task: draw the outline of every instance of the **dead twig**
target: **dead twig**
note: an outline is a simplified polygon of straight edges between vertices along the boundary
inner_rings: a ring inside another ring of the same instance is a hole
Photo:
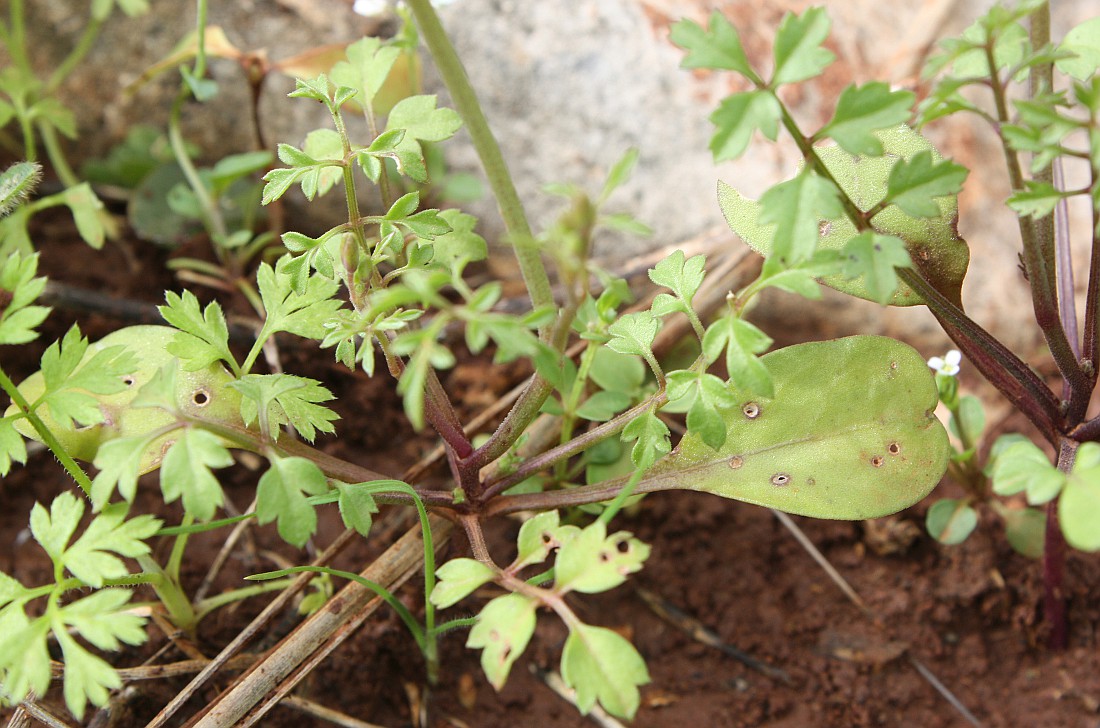
[[[311,700],[296,695],[288,695],[281,701],[281,705],[292,708],[309,715],[345,728],[383,728],[382,726],[357,719],[334,709],[323,706]]]
[[[266,625],[312,578],[314,574],[302,573],[291,586],[284,590],[229,644],[196,675],[153,719],[145,728],[158,728],[166,723],[191,697],[201,687],[263,629]],[[326,563],[346,546],[355,534],[355,530],[347,529],[314,561],[314,565],[321,565]]]
[[[190,728],[223,728],[230,726],[245,728],[256,724],[307,675],[359,627],[384,602],[369,589],[356,582],[351,582],[329,601],[327,605],[300,625],[201,713],[186,724]],[[361,573],[363,577],[393,590],[422,568],[424,552],[420,529],[417,524]],[[432,515],[431,526],[437,548],[445,544],[452,530],[452,523]]]

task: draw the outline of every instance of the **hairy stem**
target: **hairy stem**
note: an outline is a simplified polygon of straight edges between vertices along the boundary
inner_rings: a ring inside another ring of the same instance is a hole
[[[90,495],[92,487],[91,481],[83,470],[60,443],[55,436],[31,408],[28,402],[18,390],[12,381],[0,366],[0,387],[10,398],[12,402],[26,417],[42,441],[61,464],[86,495]]]

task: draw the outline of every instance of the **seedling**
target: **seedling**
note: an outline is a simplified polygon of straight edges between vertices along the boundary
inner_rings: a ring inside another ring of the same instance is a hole
[[[802,172],[751,202],[724,186],[719,199],[734,229],[767,256],[760,277],[731,294],[718,315],[702,315],[695,299],[706,278],[706,260],[675,252],[649,271],[661,292],[648,308],[626,312],[626,285],[592,266],[589,251],[600,222],[640,230],[630,219],[603,210],[634,162],[629,152],[596,197],[564,187],[573,205],[551,232],[533,233],[474,93],[428,0],[409,0],[412,15],[456,106],[445,109],[434,96],[411,95],[385,107],[375,102],[400,53],[374,38],[358,42],[326,73],[298,80],[291,97],[322,105],[332,121],[302,146],[278,144],[279,167],[266,174],[262,202],[271,205],[297,186],[307,199],[334,192],[343,195],[348,216],[315,238],[293,230],[281,236],[287,252],[273,264],[257,264],[254,303],[264,322],[244,356],[231,347],[224,310],[217,300],[203,306],[191,292],[169,293],[161,312],[168,326],[121,329],[91,345],[75,329],[48,349],[39,372],[16,387],[0,369],[0,384],[13,401],[0,422],[0,471],[26,458],[22,434],[45,442],[89,497],[97,518],[72,541],[83,505],[69,493],[34,511],[32,533],[55,562],[56,584],[30,588],[7,577],[0,592],[0,683],[9,701],[48,687],[48,639],[57,639],[65,654],[65,698],[74,715],[105,702],[118,674],[85,651],[70,650],[69,627],[100,650],[144,640],[138,618],[101,628],[125,606],[120,583],[151,583],[179,628],[190,629],[215,604],[190,601],[178,579],[188,534],[254,518],[300,547],[317,531],[317,508],[336,502],[345,523],[367,537],[379,502],[416,507],[425,541],[425,602],[422,622],[381,584],[362,582],[397,609],[425,658],[429,681],[439,673],[437,638],[446,629],[466,625],[490,683],[501,688],[534,633],[540,607],[547,607],[568,628],[559,671],[583,712],[598,704],[616,716],[633,717],[649,674],[638,650],[614,630],[584,623],[564,597],[613,589],[643,567],[650,547],[610,524],[630,498],[663,490],[697,491],[820,518],[864,519],[900,511],[929,494],[948,466],[948,433],[934,416],[936,379],[922,356],[902,342],[867,335],[771,350],[772,338],[744,317],[748,304],[768,287],[815,299],[821,283],[885,304],[930,306],[965,353],[1057,442],[1070,442],[1069,418],[1082,393],[1063,411],[1024,365],[963,314],[957,305],[969,251],[954,235],[955,197],[966,171],[941,157],[908,126],[914,96],[874,83],[844,91],[832,120],[815,134],[802,133],[775,91],[814,78],[829,62],[827,17],[818,9],[784,19],[776,40],[772,78],[767,81],[748,63],[732,26],[716,14],[707,30],[689,22],[676,25],[672,39],[687,49],[686,66],[723,68],[745,75],[755,89],[730,98],[717,113],[716,157],[741,154],[756,129],[775,139],[782,124],[807,158]],[[445,490],[373,476],[288,436],[291,429],[309,442],[338,430],[324,382],[263,368],[259,354],[279,333],[312,340],[349,368],[392,377],[410,423],[442,440],[451,480]],[[488,252],[471,215],[421,206],[420,186],[430,182],[427,148],[453,136],[464,125],[482,161],[527,287],[531,308],[518,316],[499,311],[500,281],[473,286],[464,274]],[[534,373],[498,427],[482,439],[467,431],[438,376],[460,357],[443,332],[463,330],[468,352],[528,362]],[[32,303],[42,287],[33,256],[15,254],[0,268],[0,344],[29,342],[46,312]],[[159,468],[163,501],[183,503],[184,522],[165,531],[177,540],[165,567],[152,562],[145,542],[161,527],[148,515],[125,520],[139,474]],[[258,480],[254,510],[237,517],[217,519],[224,497],[217,473],[234,465],[233,450],[251,451],[267,462]],[[694,359],[681,369],[661,360],[652,349],[666,317],[683,314],[690,322]],[[473,554],[435,567],[429,510],[455,521]],[[514,557],[490,553],[481,530],[486,518],[537,510],[519,530]],[[503,590],[472,619],[437,625],[434,610],[452,607],[489,583]],[[184,75],[189,93],[205,90],[201,32],[192,69]],[[383,210],[364,212],[357,191],[365,183],[379,186]],[[263,590],[279,590],[299,567],[259,576]],[[674,445],[665,416],[683,412],[688,433]],[[539,413],[558,418],[551,438],[535,437]],[[559,511],[574,505],[599,515],[565,524]],[[348,115],[363,114],[368,132],[363,139],[349,131]],[[564,294],[555,300],[546,266],[550,257]],[[78,601],[65,601],[75,588],[100,589]],[[575,333],[582,343],[577,360],[565,355]],[[45,617],[32,617],[27,605],[45,599]],[[89,478],[73,458],[92,462],[98,472]],[[133,573],[119,557],[136,557],[142,570]],[[1074,376],[1096,379],[1076,358]],[[95,569],[80,557],[94,543]],[[1087,493],[1087,462],[1076,480]],[[392,174],[408,180],[411,187],[390,185]]]

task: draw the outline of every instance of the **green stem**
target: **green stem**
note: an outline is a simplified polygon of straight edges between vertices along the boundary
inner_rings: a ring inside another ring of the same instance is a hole
[[[148,555],[140,555],[135,558],[144,572],[151,577],[148,583],[152,586],[158,598],[168,611],[171,622],[179,628],[189,633],[193,631],[197,623],[196,614],[188,598],[178,583]]]
[[[569,442],[572,438],[577,417],[576,412],[582,395],[585,391],[590,370],[593,363],[598,346],[595,341],[589,341],[582,355],[573,385],[563,404],[564,413],[561,419],[560,436],[559,444],[563,445]],[[559,480],[563,478],[565,459],[557,462],[556,475]]]
[[[171,109],[168,128],[170,145],[174,156],[197,200],[201,209],[204,224],[214,240],[224,240],[227,234],[227,228],[219,210],[189,157],[187,153],[181,129],[182,107],[191,94],[187,84],[183,83]],[[206,64],[205,47],[205,31],[207,12],[207,0],[197,0],[197,50],[192,75],[199,80],[205,73]],[[221,257],[221,247],[215,244],[214,251]]]
[[[330,567],[309,565],[292,567],[248,576],[247,580],[262,581],[274,579],[280,579],[276,583],[283,585],[294,582],[292,579],[281,579],[284,575],[306,572],[328,574],[353,581],[372,591],[385,601],[400,617],[412,635],[418,647],[423,650],[425,642],[424,630],[409,609],[391,592],[380,584],[354,573]]]
[[[92,486],[91,481],[83,470],[60,443],[55,436],[31,408],[28,402],[0,366],[0,386],[11,400],[29,421],[41,440],[58,460],[73,479],[87,495],[91,494]]]
[[[234,589],[202,600],[195,605],[196,623],[200,621],[213,611],[223,606],[274,591],[279,591],[292,585],[295,580],[289,579],[274,580],[251,586]]]
[[[78,185],[82,182],[69,165],[58,140],[55,127],[51,124],[40,121],[36,126],[47,155],[55,172],[66,187],[70,188]]]
[[[484,497],[488,499],[510,488],[544,469],[566,460],[619,433],[632,421],[651,409],[662,406],[667,400],[665,391],[659,393],[611,419],[581,434],[569,441],[528,459],[512,472],[497,480],[488,482]]]
[[[8,37],[9,47],[9,53],[16,66],[27,76],[32,75],[30,64],[26,53],[24,5],[23,0],[11,0],[10,9],[10,32]]]
[[[93,17],[86,26],[80,38],[66,57],[55,69],[51,74],[45,88],[45,94],[53,94],[84,58],[96,41],[104,21]]]
[[[189,536],[188,532],[184,530],[175,538],[165,571],[174,583],[180,583],[180,572],[184,554]],[[185,529],[194,522],[194,518],[191,514],[185,513],[180,526]]]
[[[409,0],[417,25],[480,158],[491,188],[496,198],[534,308],[553,306],[554,301],[548,277],[523,207],[499,147],[489,127],[474,90],[452,44],[446,34],[430,0]]]

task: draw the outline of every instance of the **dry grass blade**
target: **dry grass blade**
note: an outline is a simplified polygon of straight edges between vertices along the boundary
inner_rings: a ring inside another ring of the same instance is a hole
[[[157,728],[164,725],[187,700],[219,670],[224,666],[254,637],[259,634],[266,624],[309,582],[313,575],[305,572],[288,588],[284,590],[228,645],[178,694],[153,719],[145,728]],[[315,565],[324,564],[347,545],[356,532],[351,529],[347,529],[314,561]]]
[[[338,711],[321,705],[313,701],[298,696],[290,695],[281,700],[282,705],[293,708],[306,714],[344,728],[383,728],[382,726],[357,719]]]
[[[361,625],[384,602],[370,590],[353,581],[331,599],[325,607],[314,614],[283,640],[202,713],[185,725],[195,728],[223,728],[255,725],[303,678]],[[419,524],[409,531],[361,573],[363,577],[393,590],[422,567],[424,553]],[[431,527],[437,548],[445,543],[452,529],[450,521],[432,516]]]
[[[42,704],[28,698],[21,702],[19,707],[23,712],[24,719],[28,716],[50,728],[73,728],[72,724],[69,723]],[[12,719],[12,723],[19,717],[18,710],[16,714]],[[18,722],[13,724],[20,725]],[[23,725],[27,725],[24,721]]]

